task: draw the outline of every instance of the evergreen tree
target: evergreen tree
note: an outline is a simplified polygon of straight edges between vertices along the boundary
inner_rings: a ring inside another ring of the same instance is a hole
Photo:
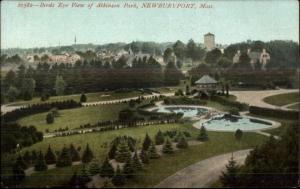
[[[88,169],[89,169],[89,173],[92,175],[96,175],[96,174],[100,173],[100,164],[98,160],[97,159],[93,159],[90,163]]]
[[[36,161],[38,156],[37,155],[36,151],[34,150],[32,150],[31,153],[31,163],[34,164],[35,164]]]
[[[100,175],[103,177],[113,177],[114,175],[114,169],[109,161],[109,160],[110,159],[106,158],[101,167],[100,171]]]
[[[131,154],[129,150],[129,148],[127,144],[123,139],[118,146],[118,149],[116,155],[116,159],[115,157],[116,161],[117,161],[122,163],[127,161],[127,160],[131,158]]]
[[[149,148],[149,158],[152,159],[156,159],[160,157],[160,156],[157,152],[156,148],[153,142],[151,142],[151,144]]]
[[[137,151],[135,151],[133,158],[133,162],[132,160],[134,170],[137,171],[142,170],[142,164],[138,156]]]
[[[176,148],[187,148],[188,146],[188,141],[187,143],[186,139],[182,133],[181,134],[179,138],[178,142],[176,146],[178,147]]]
[[[135,143],[131,138],[127,138],[127,140],[128,146],[130,151],[133,152],[135,151]]]
[[[75,171],[69,181],[69,184],[68,182],[69,187],[74,188],[79,188],[82,186],[79,185],[79,181],[78,176],[76,171]]]
[[[121,186],[125,184],[125,181],[126,179],[119,166],[118,164],[116,171],[116,174],[114,175],[112,179],[112,183],[116,186]]]
[[[72,162],[79,161],[80,161],[80,157],[79,153],[76,148],[75,148],[73,144],[71,144],[70,147],[70,151]]]
[[[166,154],[170,154],[174,153],[173,149],[172,144],[169,138],[167,138],[165,142],[163,147],[162,152]]]
[[[241,139],[243,135],[243,134],[242,130],[238,129],[237,129],[235,133],[235,136],[236,140],[241,140]]]
[[[123,168],[123,172],[127,179],[128,178],[133,178],[135,176],[134,172],[135,174],[135,169],[134,169],[132,160],[131,158],[129,159],[125,162],[125,164]]]
[[[17,158],[15,163],[16,167],[19,167],[23,169],[23,170],[27,169],[28,166],[23,159],[20,153]]]
[[[114,186],[111,180],[109,179],[105,179],[101,188],[114,188]]]
[[[26,150],[23,156],[23,159],[26,164],[29,165],[31,164],[32,158],[30,152],[27,150]]]
[[[89,147],[89,144],[87,144],[87,145],[84,152],[82,156],[82,162],[84,163],[88,163],[92,161],[90,160],[92,160],[94,156],[93,153]]]
[[[49,144],[47,151],[45,155],[45,160],[46,164],[49,164],[47,165],[51,164],[55,164],[56,162],[56,157],[51,148]]]
[[[162,130],[159,130],[155,137],[155,143],[156,145],[160,145],[164,143],[164,136],[162,132],[160,131]]]
[[[23,180],[25,179],[25,172],[23,168],[22,170],[22,167],[16,164],[13,166],[12,172],[13,174],[13,180],[17,183],[18,183]]]
[[[222,172],[222,176],[221,174],[220,179],[224,187],[236,187],[237,185],[237,175],[239,167],[238,167],[237,163],[232,156],[231,158],[226,166],[226,172]]]
[[[35,165],[35,171],[44,171],[48,169],[48,168],[43,155],[41,151],[40,150],[38,157],[38,158]]]
[[[80,98],[80,102],[86,102],[87,100],[87,98],[85,94],[83,93]]]
[[[85,166],[80,170],[80,171],[77,177],[77,181],[79,186],[81,187],[79,188],[85,188],[85,185],[91,180],[89,176],[88,172]]]
[[[149,153],[146,151],[142,149],[140,153],[140,158],[143,164],[148,164],[149,162]]]
[[[56,95],[63,95],[66,87],[66,83],[63,78],[62,76],[57,76],[59,75],[56,76],[55,87]]]
[[[200,132],[197,138],[197,140],[202,141],[207,141],[208,140],[208,136],[206,130],[204,126],[202,126],[200,130]]]
[[[111,159],[115,159],[116,154],[117,150],[117,142],[113,142],[110,149],[108,153],[108,158]]]
[[[72,165],[72,161],[70,152],[68,148],[64,146],[60,154],[59,155],[58,160],[57,158],[56,166],[59,167],[71,166]]]
[[[142,149],[147,150],[148,150],[149,147],[152,141],[148,134],[149,133],[147,133],[143,142],[143,144]]]

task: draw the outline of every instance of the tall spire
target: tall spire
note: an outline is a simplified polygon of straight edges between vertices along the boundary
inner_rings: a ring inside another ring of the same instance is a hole
[[[74,44],[76,45],[76,36],[75,34]]]

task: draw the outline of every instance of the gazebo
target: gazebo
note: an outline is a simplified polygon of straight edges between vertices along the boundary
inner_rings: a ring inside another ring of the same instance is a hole
[[[217,81],[208,75],[205,75],[200,78],[200,79],[195,82],[197,90],[198,90],[200,94],[201,92],[207,94],[216,92],[218,83]]]

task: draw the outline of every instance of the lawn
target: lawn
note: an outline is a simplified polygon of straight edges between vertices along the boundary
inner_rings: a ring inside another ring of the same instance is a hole
[[[251,148],[263,142],[267,137],[253,133],[245,133],[241,141],[239,142],[235,140],[233,133],[208,132],[210,139],[209,141],[199,145],[191,146],[187,149],[178,151],[173,155],[169,155],[153,161],[147,166],[140,176],[141,178],[134,181],[129,181],[126,187],[149,187],[153,186],[163,179],[181,169],[189,165],[212,156],[241,149]],[[124,135],[128,135],[134,137],[138,142],[138,147],[142,146],[141,145],[146,132],[149,134],[152,139],[158,130],[164,131],[176,129],[188,131],[192,134],[192,138],[196,137],[199,131],[190,125],[170,124],[165,125],[149,126],[137,128],[128,128],[115,131],[110,131],[99,133],[91,133],[66,137],[48,138],[43,141],[32,146],[24,149],[22,151],[35,149],[45,151],[50,143],[54,151],[59,150],[65,145],[72,143],[77,147],[81,146],[82,151],[87,142],[93,151],[96,158],[102,161],[107,154],[108,148],[101,147],[103,143],[108,143],[117,136]],[[49,171],[37,173],[27,178],[25,183],[27,187],[29,182],[34,186],[40,182],[35,178],[39,178],[45,175],[50,176],[51,179],[42,181],[44,185],[57,186],[64,184],[70,177],[69,170],[67,167],[66,169],[56,169]],[[56,174],[63,175],[68,175],[64,179],[55,177]]]
[[[118,92],[110,91],[109,92],[105,92],[89,93],[86,94],[87,98],[87,102],[102,101],[111,100],[115,100],[125,98],[136,97],[142,95],[143,95],[143,93],[139,91],[122,92]],[[74,100],[79,101],[80,99],[81,94],[76,94],[74,95],[55,96],[51,96],[49,100],[45,101],[41,101],[40,98],[41,97],[34,97],[32,100],[28,101],[19,101],[9,104],[10,105],[23,105],[40,103],[47,102],[61,101],[65,100],[69,100],[73,99]]]
[[[294,92],[292,93],[280,94],[267,97],[263,99],[265,102],[270,104],[278,106],[282,106],[297,102],[299,102],[299,94],[298,92]]]
[[[293,104],[293,105],[286,107],[293,110],[300,110],[300,103],[296,103],[298,104]]]
[[[78,126],[89,123],[95,123],[99,121],[112,120],[118,119],[119,111],[125,109],[129,105],[121,103],[123,104],[115,104],[96,106],[92,106],[73,109],[59,110],[59,117],[56,117],[53,124],[46,124],[46,116],[47,112],[43,113],[36,114],[22,118],[18,122],[22,125],[28,125],[26,126],[32,125],[36,126],[37,130],[44,132],[47,128],[51,133],[56,129],[68,127],[70,129],[80,127]]]

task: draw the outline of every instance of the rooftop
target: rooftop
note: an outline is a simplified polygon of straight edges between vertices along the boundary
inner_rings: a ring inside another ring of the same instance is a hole
[[[218,82],[216,80],[211,77],[207,75],[202,76],[199,80],[198,80],[194,83],[198,84],[215,84]]]

